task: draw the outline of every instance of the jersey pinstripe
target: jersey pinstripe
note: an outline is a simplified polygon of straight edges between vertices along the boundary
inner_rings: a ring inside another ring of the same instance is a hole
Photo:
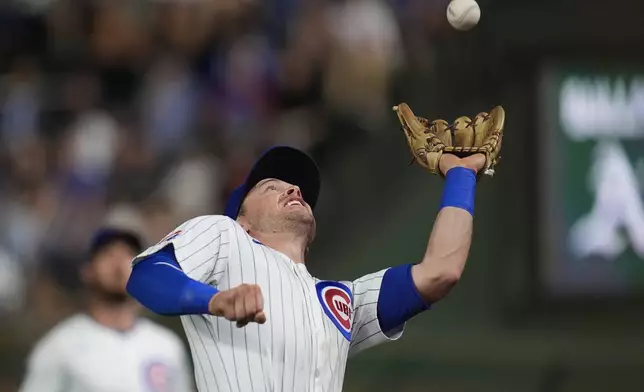
[[[233,220],[224,216],[213,215],[194,218],[184,223],[164,239],[138,256],[134,261],[154,253],[172,242],[178,262],[185,273],[192,278],[224,290],[246,283],[259,285],[262,291],[267,322],[262,325],[252,323],[241,329],[223,318],[206,315],[181,316],[181,320],[189,342],[195,367],[195,378],[199,391],[272,392],[284,391],[337,392],[342,389],[347,357],[386,341],[396,339],[402,335],[402,329],[384,334],[377,320],[377,302],[384,270],[370,274],[353,281],[331,282],[314,279],[303,264],[295,263],[282,253],[266,246],[251,237]]]

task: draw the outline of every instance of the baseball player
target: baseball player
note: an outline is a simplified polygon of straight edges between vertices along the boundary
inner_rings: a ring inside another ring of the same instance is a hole
[[[27,373],[19,392],[189,392],[192,388],[187,353],[181,340],[171,331],[152,322],[138,317],[139,305],[126,294],[125,287],[131,270],[130,265],[131,259],[142,250],[140,239],[132,232],[105,227],[95,235],[87,262],[82,266],[81,275],[89,290],[87,311],[64,320],[51,330],[37,343],[28,360]]]
[[[315,237],[316,223],[313,213],[320,188],[320,176],[317,166],[308,155],[290,147],[276,147],[269,150],[256,162],[245,182],[231,194],[224,215],[201,216],[185,222],[158,243],[134,259],[127,291],[152,311],[166,315],[180,315],[192,352],[198,391],[264,392],[341,391],[348,356],[401,336],[406,322],[445,296],[460,278],[469,250],[472,230],[475,186],[478,172],[491,171],[496,162],[504,118],[502,109],[480,114],[472,120],[463,117],[449,127],[445,121],[430,122],[415,117],[407,105],[401,104],[397,110],[416,160],[432,172],[446,176],[442,204],[425,253],[417,264],[400,265],[369,274],[352,281],[324,281],[311,276],[305,264],[308,249]],[[450,152],[467,149],[469,156],[460,158]]]

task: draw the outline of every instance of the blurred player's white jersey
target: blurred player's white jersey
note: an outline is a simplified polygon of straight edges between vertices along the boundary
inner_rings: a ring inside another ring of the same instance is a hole
[[[246,283],[259,285],[262,291],[267,322],[262,325],[252,323],[240,328],[223,318],[207,315],[181,316],[192,352],[197,386],[200,392],[232,391],[237,392],[337,392],[341,391],[348,356],[387,340],[399,338],[403,327],[384,336],[377,319],[377,302],[384,270],[350,282],[321,281],[311,276],[304,265],[295,263],[285,255],[262,244],[248,235],[236,221],[224,216],[202,216],[186,222],[156,245],[143,252],[134,262],[163,248],[172,242],[177,260],[184,272],[192,278],[224,290]]]
[[[131,331],[119,332],[102,326],[86,315],[76,315],[62,322],[45,335],[37,344],[29,358],[26,377],[19,392],[187,392],[192,390],[186,352],[181,341],[173,332],[142,318]]]

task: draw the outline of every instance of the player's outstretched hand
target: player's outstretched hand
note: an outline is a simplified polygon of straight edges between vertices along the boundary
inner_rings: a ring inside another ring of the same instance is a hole
[[[446,175],[447,171],[454,167],[460,166],[468,168],[474,170],[477,174],[479,170],[484,168],[486,163],[486,159],[485,155],[481,154],[475,154],[464,158],[460,158],[455,155],[451,154],[444,154],[440,157],[439,166],[440,170],[443,175]]]
[[[266,316],[263,310],[264,303],[260,287],[255,284],[243,284],[228,290],[224,290],[216,294],[210,301],[209,306],[209,310],[212,315],[223,317],[230,321],[237,321],[237,327],[242,327],[251,322],[262,324],[266,322]]]

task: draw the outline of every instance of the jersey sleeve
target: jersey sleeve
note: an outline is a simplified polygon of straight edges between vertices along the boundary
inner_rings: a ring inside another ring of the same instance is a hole
[[[68,389],[67,382],[67,370],[64,365],[64,360],[61,353],[51,336],[47,336],[36,345],[28,359],[26,373],[18,392],[40,392],[44,391],[55,392],[64,392]]]
[[[134,266],[141,260],[167,247],[172,245],[175,257],[183,272],[192,279],[209,284],[216,284],[220,275],[225,271],[230,250],[230,230],[234,222],[228,217],[216,215],[211,215],[194,218],[182,224],[156,244],[152,246],[137,256],[133,261]]]
[[[350,357],[366,349],[388,341],[396,340],[402,336],[405,323],[390,331],[382,331],[378,317],[378,302],[383,278],[387,269],[382,270],[357,279],[352,282],[353,302],[353,316],[351,341],[349,353]]]

